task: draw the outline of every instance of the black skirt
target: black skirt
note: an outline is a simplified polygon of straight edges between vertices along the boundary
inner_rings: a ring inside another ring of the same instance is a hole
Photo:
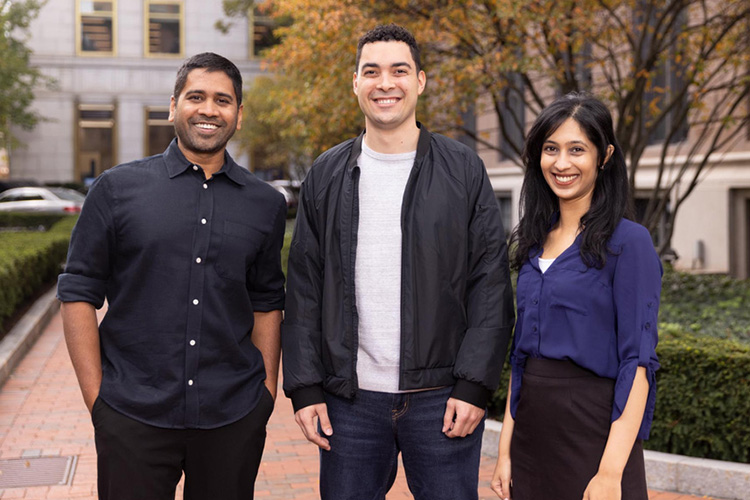
[[[511,444],[512,500],[580,500],[589,482],[597,472],[609,433],[614,391],[614,380],[601,377],[569,361],[546,360],[529,358],[526,362]],[[622,500],[648,500],[642,445],[641,441],[637,440],[630,455],[622,478]]]

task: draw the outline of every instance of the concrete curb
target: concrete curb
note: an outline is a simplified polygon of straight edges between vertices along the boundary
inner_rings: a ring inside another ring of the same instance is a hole
[[[692,495],[708,496],[716,499],[735,500],[747,499],[750,488],[750,464],[738,463],[690,457],[645,450],[644,455],[648,487],[652,489]],[[502,423],[494,420],[486,420],[481,452],[487,456],[496,457]]]
[[[5,382],[15,368],[32,346],[59,308],[59,302],[56,298],[56,286],[39,298],[27,312],[0,342],[0,388]]]

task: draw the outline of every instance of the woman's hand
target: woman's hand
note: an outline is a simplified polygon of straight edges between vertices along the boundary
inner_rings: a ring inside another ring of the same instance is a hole
[[[599,472],[590,481],[583,495],[583,500],[621,500],[622,494],[621,477],[613,474],[606,474]]]
[[[511,498],[510,488],[511,484],[511,462],[509,454],[508,456],[500,456],[498,458],[491,482],[491,488],[502,500],[510,500]]]

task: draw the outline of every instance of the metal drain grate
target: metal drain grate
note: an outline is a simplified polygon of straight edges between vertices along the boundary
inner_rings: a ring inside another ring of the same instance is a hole
[[[47,457],[12,459],[0,460],[0,489],[9,488],[71,484],[77,462],[77,456],[63,456],[61,457]]]

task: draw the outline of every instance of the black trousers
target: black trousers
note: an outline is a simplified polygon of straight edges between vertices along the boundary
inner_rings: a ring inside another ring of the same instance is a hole
[[[100,500],[174,500],[176,486],[185,471],[184,500],[191,500],[245,500],[254,498],[254,485],[260,463],[266,435],[266,424],[273,410],[273,400],[269,392],[265,390],[259,404],[248,415],[236,422],[216,429],[167,429],[150,426],[125,416],[110,407],[100,399],[95,402],[92,413],[98,461],[98,492]]]

